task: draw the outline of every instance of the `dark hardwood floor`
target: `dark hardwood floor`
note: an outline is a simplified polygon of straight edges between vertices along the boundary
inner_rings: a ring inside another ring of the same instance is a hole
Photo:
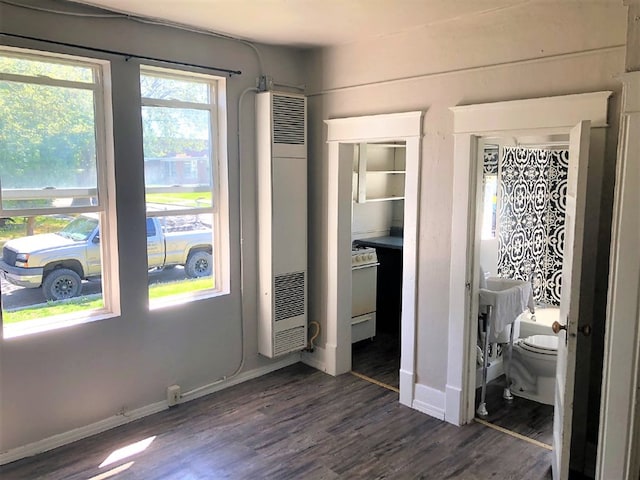
[[[515,396],[511,402],[502,399],[503,390],[506,382],[505,377],[502,376],[487,384],[486,400],[489,416],[482,419],[489,422],[538,441],[551,445],[553,440],[553,406],[541,404],[527,399]],[[480,400],[480,388],[476,392],[476,408]]]
[[[400,342],[398,333],[378,332],[376,336],[372,340],[366,339],[352,345],[352,371],[359,373],[396,388],[399,388],[400,352]]]
[[[276,372],[181,405],[123,426],[37,456],[12,463],[0,468],[2,480],[48,479],[88,480],[92,478],[139,479],[334,479],[338,478],[391,479],[549,479],[550,451],[476,423],[458,428],[398,404],[398,394],[348,374],[334,378],[300,363]],[[155,436],[146,450],[102,468],[97,468],[115,449]],[[123,470],[110,478],[104,474],[115,467]]]

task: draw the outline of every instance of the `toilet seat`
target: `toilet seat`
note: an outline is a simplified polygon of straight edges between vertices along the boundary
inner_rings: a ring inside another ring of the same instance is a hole
[[[518,342],[519,346],[524,350],[534,353],[544,355],[557,355],[558,341],[558,337],[554,335],[535,335],[522,339]]]

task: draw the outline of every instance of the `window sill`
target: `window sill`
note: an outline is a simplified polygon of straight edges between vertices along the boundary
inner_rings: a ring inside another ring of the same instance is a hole
[[[13,324],[8,324],[3,326],[3,340],[22,337],[35,334],[44,333],[60,329],[93,322],[118,317],[118,313],[112,312],[101,309],[88,312],[84,312],[78,315],[60,315],[57,317],[50,317],[42,319],[24,321]]]
[[[154,300],[149,302],[149,310],[152,311],[160,310],[176,306],[180,306],[197,301],[225,296],[230,294],[230,291],[220,290],[215,290],[211,289],[211,290],[175,295]]]

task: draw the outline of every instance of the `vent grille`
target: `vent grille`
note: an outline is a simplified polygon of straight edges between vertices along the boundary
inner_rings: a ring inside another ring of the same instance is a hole
[[[275,319],[278,321],[305,314],[305,272],[297,272],[289,274],[279,275],[275,277]]]
[[[275,337],[274,356],[282,355],[289,352],[303,349],[306,345],[305,338],[305,330],[304,326],[301,326],[281,331],[276,333]]]
[[[273,94],[273,138],[275,144],[298,145],[304,145],[305,141],[305,97],[293,97]]]

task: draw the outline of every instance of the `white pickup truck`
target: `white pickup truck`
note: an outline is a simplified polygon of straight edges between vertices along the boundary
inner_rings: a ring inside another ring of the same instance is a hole
[[[60,231],[56,233],[27,236],[8,241],[4,246],[0,263],[0,275],[12,284],[27,288],[42,288],[44,297],[48,300],[62,300],[80,295],[83,279],[98,278],[101,274],[100,238],[97,215],[83,214],[74,219]],[[183,266],[187,277],[194,278],[212,275],[212,233],[211,226],[196,219],[185,222],[181,217],[151,217],[146,219],[147,225],[148,269],[167,269],[179,265]]]

